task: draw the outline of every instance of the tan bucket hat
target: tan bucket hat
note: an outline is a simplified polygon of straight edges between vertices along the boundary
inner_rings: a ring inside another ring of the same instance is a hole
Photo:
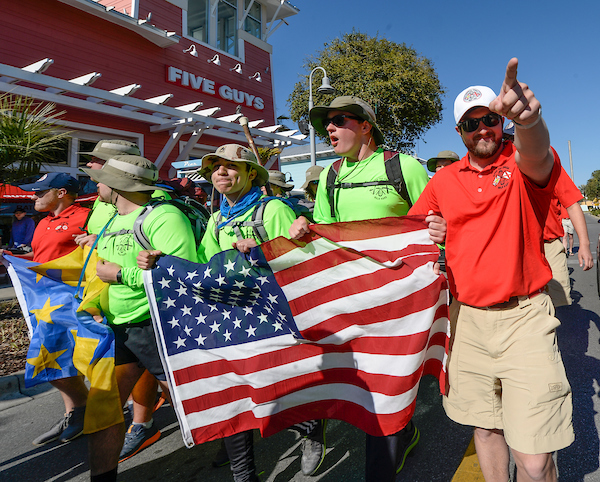
[[[302,190],[306,190],[310,182],[317,181],[318,181],[321,173],[324,169],[323,167],[315,165],[308,168],[306,172],[306,181],[301,187]]]
[[[373,135],[376,145],[380,145],[384,143],[384,137],[376,122],[376,116],[372,108],[368,103],[356,96],[342,96],[334,99],[329,106],[317,106],[311,109],[309,113],[310,122],[318,133],[327,137],[328,133],[324,127],[323,122],[327,116],[328,112],[334,110],[338,110],[351,113],[369,122],[373,128]]]
[[[114,189],[129,192],[139,192],[159,190],[165,191],[169,190],[167,186],[159,186],[155,185],[158,179],[159,172],[157,167],[149,160],[141,156],[133,155],[125,155],[121,156],[114,156],[108,159],[101,169],[80,168],[82,171],[89,175],[92,180],[106,185]]]
[[[276,170],[269,170],[269,183],[281,187],[285,191],[289,191],[293,189],[294,185],[292,184],[287,184],[285,179],[285,175],[283,172]]]
[[[210,177],[213,167],[214,160],[222,160],[236,162],[243,162],[248,164],[257,171],[257,182],[259,186],[265,185],[269,180],[269,173],[264,167],[260,165],[251,150],[243,146],[236,144],[226,144],[219,147],[214,153],[208,154],[202,157],[202,165],[200,173],[208,182],[212,183]]]
[[[78,154],[96,157],[107,161],[112,157],[122,155],[133,155],[140,156],[141,154],[139,147],[135,144],[131,142],[123,140],[100,140],[91,152],[79,152]]]

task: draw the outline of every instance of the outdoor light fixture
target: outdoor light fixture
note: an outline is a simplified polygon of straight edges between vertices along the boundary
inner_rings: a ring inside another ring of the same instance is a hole
[[[220,58],[218,54],[215,54],[213,58],[207,60],[208,63],[212,63],[218,66],[222,65],[221,64]]]
[[[188,53],[193,56],[196,57],[198,57],[198,53],[197,52],[196,47],[193,43],[192,45],[186,49],[182,51],[185,53]]]
[[[254,79],[258,82],[262,82],[262,80],[261,76],[259,72],[257,72],[253,75],[248,77],[250,78],[248,79]]]
[[[240,63],[238,63],[233,67],[228,70],[233,71],[234,71],[239,74],[242,74],[242,67]]]
[[[321,67],[315,67],[311,72],[309,76],[309,112],[314,106],[312,92],[312,76],[314,72],[318,70],[322,70],[324,76],[323,77],[321,86],[317,88],[317,92],[325,94],[331,94],[335,92],[335,90],[330,84],[329,78],[327,76],[325,69]],[[315,134],[315,130],[312,124],[313,123],[309,123],[310,144],[311,164],[312,166],[316,165],[316,155]]]

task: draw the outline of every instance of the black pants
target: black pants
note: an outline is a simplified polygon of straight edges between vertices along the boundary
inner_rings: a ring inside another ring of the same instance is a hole
[[[234,482],[254,482],[259,480],[256,475],[253,448],[253,430],[243,432],[238,433],[223,439],[231,465],[231,469],[233,474]]]
[[[405,428],[394,434],[387,436],[373,436],[366,433],[366,453],[365,476],[365,482],[394,482],[396,479],[396,469],[404,454],[405,449],[410,442],[413,432],[412,420]]]

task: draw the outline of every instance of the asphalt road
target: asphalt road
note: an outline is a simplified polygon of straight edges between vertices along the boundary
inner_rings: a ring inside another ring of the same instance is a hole
[[[561,481],[600,482],[599,444],[600,412],[600,316],[600,302],[597,291],[595,269],[584,273],[579,267],[575,256],[568,261],[571,273],[574,305],[556,310],[562,325],[559,329],[559,343],[574,395],[574,421],[576,440],[572,446],[559,452],[556,457]],[[85,436],[68,444],[34,448],[31,441],[60,418],[63,408],[59,394],[54,389],[8,403],[0,401],[0,481],[34,482],[43,481],[89,481]],[[285,431],[264,440],[255,433],[255,455],[262,482],[313,481],[334,482],[363,480],[364,464],[364,434],[347,423],[331,421],[327,432],[328,452],[323,465],[315,477],[304,477],[300,471],[300,444],[293,432]],[[421,442],[414,450],[397,480],[416,482],[452,481],[471,438],[471,429],[451,422],[444,414],[435,380],[429,376],[421,382],[414,419],[421,431]],[[119,481],[199,481],[212,482],[233,480],[228,467],[213,469],[210,462],[219,448],[218,442],[211,442],[189,449],[184,447],[174,413],[169,406],[164,406],[155,413],[155,422],[163,434],[158,442],[119,466]],[[594,254],[600,228],[597,218],[586,215]],[[484,480],[475,474],[471,478],[463,476],[460,481]]]

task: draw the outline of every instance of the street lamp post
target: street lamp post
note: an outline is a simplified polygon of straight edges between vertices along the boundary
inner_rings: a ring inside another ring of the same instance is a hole
[[[335,89],[330,84],[329,78],[327,76],[325,69],[321,67],[316,67],[311,72],[309,76],[309,112],[314,107],[312,89],[312,76],[317,70],[321,70],[323,73],[323,77],[321,86],[317,88],[317,92],[325,94],[330,94],[335,92]],[[313,126],[309,121],[310,148],[311,162],[312,166],[316,165],[316,155],[315,134],[315,130]]]

